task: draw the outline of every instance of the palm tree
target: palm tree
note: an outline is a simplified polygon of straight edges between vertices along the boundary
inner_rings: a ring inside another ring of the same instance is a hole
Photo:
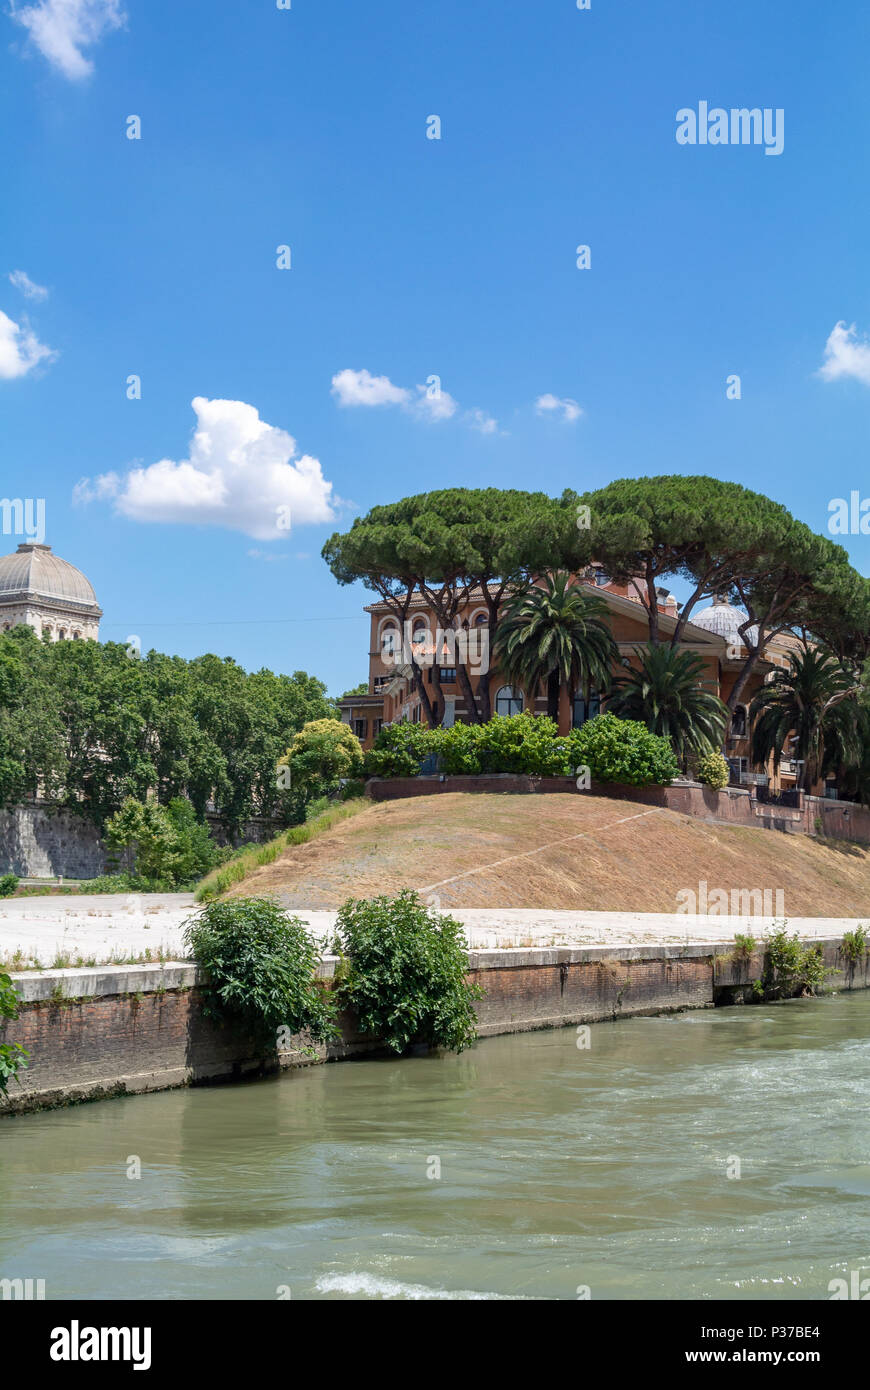
[[[752,758],[756,766],[764,766],[772,754],[774,770],[778,769],[789,736],[794,740],[790,755],[803,762],[801,784],[807,792],[820,777],[860,763],[861,757],[854,678],[831,653],[819,648],[811,649],[790,654],[790,670],[777,669],[770,680],[757,693],[750,706],[750,716],[755,722],[752,739]]]
[[[564,688],[570,697],[580,690],[588,699],[590,688],[604,690],[609,687],[612,665],[618,654],[607,620],[608,610],[605,601],[587,585],[577,584],[569,573],[560,571],[544,575],[538,583],[514,595],[506,604],[500,617],[493,653],[495,662],[511,683],[533,698],[540,684],[546,683],[550,717],[558,718],[559,692]]]
[[[721,746],[728,717],[727,708],[719,698],[700,685],[705,667],[698,654],[661,645],[649,645],[634,652],[639,664],[615,681],[615,692],[608,704],[608,710],[622,718],[643,721],[652,732],[669,738],[677,756],[684,764],[690,755],[708,752]]]

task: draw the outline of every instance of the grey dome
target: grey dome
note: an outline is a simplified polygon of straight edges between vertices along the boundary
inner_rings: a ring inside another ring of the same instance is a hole
[[[98,607],[96,596],[91,584],[79,569],[51,552],[51,546],[34,543],[21,543],[13,554],[0,557],[0,602],[7,602],[14,597],[32,597],[69,603],[97,611]]]
[[[692,614],[689,621],[694,625],[721,637],[731,645],[746,645],[739,631],[740,626],[747,621],[747,613],[729,603],[726,599],[717,597],[712,605]],[[757,627],[753,626],[747,630],[747,638],[754,645],[757,641]]]

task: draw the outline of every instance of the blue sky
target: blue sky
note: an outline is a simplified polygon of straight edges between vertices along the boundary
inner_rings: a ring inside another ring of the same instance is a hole
[[[870,491],[865,460],[870,404],[866,59],[870,18],[859,6],[778,1],[682,4],[595,0],[582,12],[573,0],[293,0],[289,11],[268,0],[231,4],[205,0],[1,0],[4,210],[0,235],[0,392],[4,496],[46,498],[48,542],[90,576],[105,612],[101,635],[189,656],[213,650],[251,668],[308,669],[338,693],[367,675],[363,589],[338,589],[318,553],[326,536],[372,505],[442,484],[582,489],[637,473],[706,472],[763,490],[824,532],[831,498]],[[783,109],[784,151],[769,157],[761,145],[679,146],[675,113],[699,105]],[[870,572],[870,536],[842,538],[862,573]],[[443,387],[437,402],[418,389],[436,375]],[[741,376],[741,400],[726,399],[728,375]],[[591,268],[577,270],[575,247],[591,247]],[[141,377],[141,400],[127,399],[127,377]],[[128,116],[141,118],[141,140],[127,139]],[[290,246],[291,269],[277,269],[277,247]],[[427,139],[429,116],[441,117],[441,140]],[[275,519],[290,504],[290,532]]]

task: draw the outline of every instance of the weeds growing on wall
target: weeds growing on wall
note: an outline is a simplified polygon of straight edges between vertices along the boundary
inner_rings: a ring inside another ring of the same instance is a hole
[[[283,1028],[291,1035],[307,1034],[313,1042],[324,1042],[336,1036],[335,1004],[330,994],[314,976],[321,956],[305,925],[299,918],[288,915],[273,898],[253,897],[210,903],[203,912],[185,923],[185,945],[198,964],[207,972],[209,983],[205,1009],[212,1017],[242,1021],[263,1042]]]
[[[0,1043],[0,1096],[5,1095],[10,1081],[17,1078],[19,1071],[27,1067],[29,1054],[19,1043]],[[19,997],[8,974],[0,971],[0,1019],[17,1020],[19,1005]]]
[[[824,984],[827,972],[824,967],[821,944],[805,945],[796,934],[790,936],[783,926],[766,937],[765,971],[763,981],[765,996],[770,999],[795,997],[815,994]]]
[[[467,945],[461,923],[426,906],[412,890],[404,890],[396,896],[347,901],[339,911],[336,926],[337,942],[345,959],[339,972],[337,991],[343,1005],[354,1009],[362,1031],[382,1040],[398,1054],[416,1042],[460,1052],[473,1044],[477,1035],[473,1002],[483,997],[482,988],[468,984]]]
[[[844,932],[841,944],[842,953],[850,965],[854,967],[870,950],[867,929],[863,924],[859,924],[855,929]]]

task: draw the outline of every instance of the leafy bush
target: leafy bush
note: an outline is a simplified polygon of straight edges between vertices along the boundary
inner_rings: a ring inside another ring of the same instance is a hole
[[[589,765],[593,779],[639,785],[654,783],[667,785],[680,770],[668,741],[650,733],[644,724],[603,713],[566,735],[560,735],[553,719],[524,712],[513,716],[495,716],[482,725],[457,724],[450,728],[428,729],[420,725],[401,723],[383,728],[365,759],[365,772],[371,776],[399,777],[417,775],[424,757],[434,753],[439,757],[441,770],[448,775],[475,775],[483,773],[517,773],[538,776],[571,776],[579,765]]]
[[[18,1071],[27,1067],[28,1052],[19,1043],[0,1043],[0,1095],[5,1095],[10,1081],[17,1078]],[[18,1016],[19,997],[8,974],[0,971],[0,1019],[16,1020]]]
[[[15,874],[10,872],[0,876],[0,897],[10,897],[15,893],[19,883],[19,877]]]
[[[289,767],[293,787],[303,792],[306,797],[323,795],[336,789],[341,779],[356,777],[362,771],[363,757],[361,745],[348,724],[335,719],[321,719],[306,723],[296,735],[278,764],[278,768]]]
[[[484,996],[481,988],[467,984],[467,948],[461,923],[426,908],[414,891],[405,889],[393,898],[383,896],[368,900],[349,900],[340,908],[335,931],[347,960],[347,969],[338,987],[342,1003],[355,1011],[362,1031],[384,1040],[398,1054],[415,1042],[459,1052],[472,1045],[477,1035],[473,1001]]]
[[[870,945],[868,945],[868,933],[864,924],[860,924],[853,930],[848,930],[843,933],[841,944],[842,953],[851,966],[855,966],[870,950]]]
[[[167,892],[172,891],[173,885],[169,880],[151,879],[128,873],[99,875],[93,879],[83,881],[76,891],[88,894],[137,893]]]
[[[376,737],[373,747],[365,754],[364,771],[367,776],[391,777],[415,776],[419,771],[420,764],[428,753],[434,750],[433,735],[449,732],[444,730],[430,730],[422,725],[400,722],[383,727]]]
[[[237,1018],[263,1039],[285,1026],[291,1034],[307,1033],[313,1041],[325,1042],[336,1035],[335,1005],[329,993],[314,978],[320,956],[316,945],[301,919],[289,916],[274,899],[253,897],[210,903],[201,914],[186,921],[184,942],[198,964],[207,972],[211,986],[206,1008],[215,1016]]]
[[[117,861],[124,852],[131,854],[134,862],[133,876],[160,885],[161,889],[193,883],[222,861],[223,853],[212,837],[208,825],[198,820],[193,805],[184,798],[174,798],[165,807],[152,798],[140,802],[129,796],[120,809],[106,822],[106,841],[112,857]]]
[[[566,736],[572,764],[589,766],[592,780],[638,786],[651,784],[668,785],[680,770],[668,739],[652,733],[639,721],[621,719],[612,714],[603,712]]]
[[[767,998],[775,998],[814,994],[823,986],[826,977],[821,944],[805,946],[796,934],[789,936],[783,926],[766,937],[766,954],[764,984]]]
[[[720,752],[710,752],[701,756],[697,761],[695,769],[697,780],[719,791],[728,785],[730,778],[728,763]]]

